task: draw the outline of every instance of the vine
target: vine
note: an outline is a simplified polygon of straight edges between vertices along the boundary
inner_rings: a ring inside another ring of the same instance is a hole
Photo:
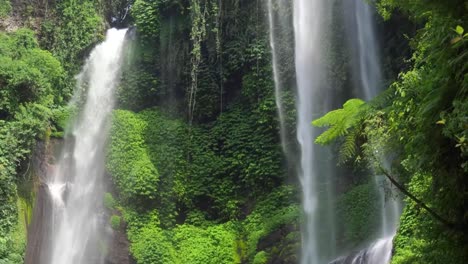
[[[189,93],[188,112],[189,124],[191,125],[193,122],[193,117],[195,109],[196,103],[196,97],[198,82],[198,77],[199,67],[201,63],[202,56],[201,55],[201,42],[205,39],[206,35],[206,26],[207,2],[208,1],[204,0],[203,11],[199,0],[191,0],[190,8],[191,12],[192,22],[192,27],[190,37],[193,46],[191,53],[191,62],[192,66],[191,71],[191,83]]]

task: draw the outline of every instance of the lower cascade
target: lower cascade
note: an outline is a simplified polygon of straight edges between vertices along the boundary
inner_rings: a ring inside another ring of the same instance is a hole
[[[389,263],[391,259],[392,254],[393,240],[393,236],[388,237],[380,239],[374,242],[370,247],[360,251],[354,254],[352,254],[346,257],[342,257],[329,263],[332,264],[378,264]]]

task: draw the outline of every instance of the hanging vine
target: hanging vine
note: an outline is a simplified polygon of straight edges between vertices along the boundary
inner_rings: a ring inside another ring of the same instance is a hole
[[[189,92],[188,105],[188,119],[190,126],[193,122],[193,118],[196,105],[196,97],[198,82],[198,76],[199,68],[201,61],[201,45],[202,41],[206,38],[206,26],[207,4],[207,0],[203,0],[203,11],[200,0],[191,0],[190,9],[191,10],[192,26],[190,37],[192,42],[191,61],[192,66],[191,69],[191,83]]]
[[[223,96],[224,90],[223,83],[224,79],[223,70],[222,45],[221,43],[222,33],[222,10],[223,6],[222,4],[222,0],[218,0],[218,3],[214,2],[213,1],[212,7],[212,11],[215,16],[215,27],[213,31],[216,35],[216,51],[218,63],[219,77],[220,99],[220,111],[222,114],[223,108]]]

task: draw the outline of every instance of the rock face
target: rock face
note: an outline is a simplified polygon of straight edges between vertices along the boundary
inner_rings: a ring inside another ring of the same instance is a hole
[[[47,245],[51,237],[53,224],[52,224],[52,205],[49,197],[47,184],[45,184],[48,171],[52,170],[54,157],[53,152],[53,146],[60,144],[59,141],[53,141],[49,142],[38,142],[32,157],[32,173],[35,187],[33,191],[36,198],[32,216],[33,220],[28,228],[25,264],[38,264],[47,263],[48,255],[48,250],[43,250],[40,245]]]
[[[40,32],[41,27],[42,23],[45,19],[50,18],[54,15],[53,9],[54,9],[58,1],[54,0],[34,1],[14,0],[10,0],[11,7],[11,11],[7,17],[0,18],[0,31],[11,32],[23,27],[27,27],[34,30],[36,32]]]
[[[130,256],[129,247],[130,243],[127,238],[125,231],[121,230],[114,230],[112,238],[110,242],[108,255],[106,259],[106,264],[136,264],[135,260]]]
[[[13,16],[10,16],[3,19],[0,19],[0,29],[1,31],[12,32],[18,29],[22,26],[21,18]]]

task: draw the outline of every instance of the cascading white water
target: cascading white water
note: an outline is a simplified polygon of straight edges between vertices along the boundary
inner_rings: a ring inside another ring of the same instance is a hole
[[[114,92],[119,80],[122,50],[124,45],[126,30],[109,29],[105,41],[96,47],[92,52],[78,78],[78,83],[75,94],[80,94],[85,91],[83,108],[74,123],[70,126],[71,135],[66,137],[64,151],[53,173],[49,177],[47,184],[52,202],[53,217],[52,236],[48,264],[65,264],[104,263],[106,240],[105,230],[107,220],[100,214],[103,195],[104,156],[104,149],[108,131],[109,120],[114,104]]]
[[[360,0],[353,0],[345,3],[344,8],[350,19],[347,28],[351,56],[353,68],[353,77],[355,81],[355,85],[358,89],[357,94],[362,98],[368,101],[372,99],[381,91],[382,85],[382,78],[378,48],[378,43],[374,26],[374,13],[370,4]],[[395,235],[401,210],[400,201],[392,197],[386,199],[386,190],[394,191],[389,187],[390,183],[384,176],[375,176],[374,181],[379,193],[380,215],[379,239],[367,249],[360,252],[351,263],[358,264],[358,263],[381,264],[389,263],[391,256],[392,244],[392,240]],[[395,196],[393,193],[389,196]]]
[[[327,34],[328,22],[330,14],[327,0],[294,0],[293,10],[295,39],[295,57],[297,88],[297,139],[299,143],[301,157],[300,161],[299,176],[303,192],[303,201],[304,221],[302,233],[302,245],[301,264],[316,264],[327,263],[334,256],[335,246],[335,229],[333,211],[333,187],[334,163],[326,149],[313,144],[320,131],[311,126],[311,121],[319,117],[324,113],[331,110],[330,99],[327,92],[327,77],[323,45]]]
[[[374,27],[373,11],[370,5],[360,0],[354,0],[355,8],[355,16],[358,41],[359,73],[360,86],[365,100],[371,100],[381,91],[382,83],[381,69],[379,59],[378,44]],[[374,179],[379,190],[380,198],[381,216],[380,237],[387,240],[395,234],[398,222],[400,211],[400,206],[398,200],[393,198],[386,199],[386,189],[390,183],[384,176],[378,176]],[[380,243],[381,246],[386,243]]]
[[[388,237],[383,239],[379,239],[370,246],[364,250],[360,251],[356,254],[345,257],[342,257],[330,263],[331,264],[382,264],[389,263],[391,259],[392,247],[393,247],[392,242],[392,237]]]

